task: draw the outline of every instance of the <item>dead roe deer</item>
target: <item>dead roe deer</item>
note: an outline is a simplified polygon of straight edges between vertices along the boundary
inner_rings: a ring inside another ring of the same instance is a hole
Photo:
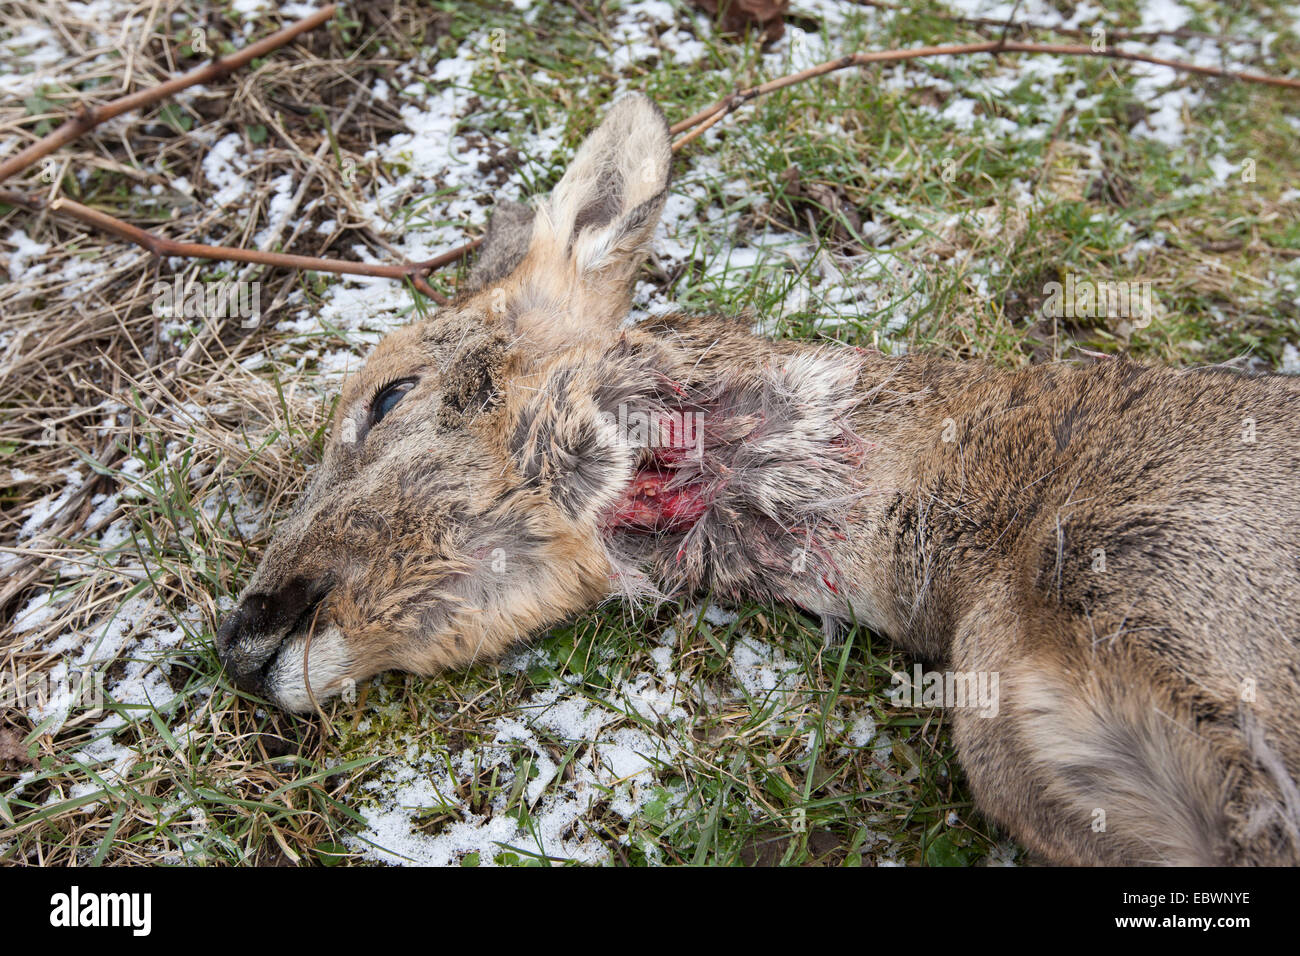
[[[671,156],[663,114],[646,97],[620,99],[537,212],[507,204],[494,216],[481,257],[458,299],[433,317],[389,334],[345,386],[324,460],[216,637],[220,658],[238,684],[294,711],[389,668],[426,674],[478,660],[617,595],[635,599],[708,590],[725,599],[789,602],[829,620],[853,620],[891,637],[908,654],[960,672],[998,674],[998,713],[955,707],[953,737],[979,808],[1046,860],[1071,864],[1295,863],[1300,860],[1300,421],[1300,385],[1286,377],[1144,367],[1124,360],[1008,370],[917,355],[893,358],[837,344],[765,340],[736,318],[671,316],[622,329],[633,282],[666,198]],[[627,421],[651,422],[651,440],[628,440]]]

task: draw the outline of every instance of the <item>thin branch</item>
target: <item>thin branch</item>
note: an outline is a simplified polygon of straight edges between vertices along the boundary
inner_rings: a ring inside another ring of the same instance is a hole
[[[674,141],[671,145],[672,151],[676,152],[693,140],[700,136],[740,105],[740,101],[734,104],[729,102],[726,109],[718,111],[698,125],[685,135]]]
[[[1182,71],[1300,90],[1300,79],[1234,71],[1223,68],[1186,63],[1113,48],[1094,50],[1086,45],[1046,44],[999,40],[978,43],[914,48],[851,54],[733,93],[694,115],[673,125],[669,132],[677,135],[719,115],[724,115],[755,98],[798,83],[839,70],[883,62],[893,62],[942,56],[990,53],[1022,53],[1098,57],[1150,63]],[[676,149],[688,139],[684,138],[673,145]]]
[[[409,280],[423,294],[444,305],[447,299],[427,284],[427,274],[460,259],[479,246],[481,240],[471,241],[432,259],[418,263],[403,263],[391,266],[181,242],[156,235],[106,213],[65,198],[56,198],[46,206],[39,198],[9,190],[0,190],[0,202],[36,211],[45,210],[71,218],[147,249],[152,255],[245,262],[278,267]],[[220,58],[149,89],[138,91],[98,107],[82,106],[78,113],[55,131],[0,164],[0,182],[21,171],[63,145],[74,140],[100,124],[126,112],[161,101],[190,86],[218,79],[277,49],[332,18],[337,6],[332,4],[224,59]]]
[[[266,251],[183,242],[162,237],[127,223],[117,218],[61,196],[50,203],[49,210],[81,221],[98,229],[141,246],[153,255],[255,263],[283,268],[421,281],[427,273],[457,261],[480,244],[482,240],[474,240],[424,262],[385,265],[271,252]]]
[[[1202,39],[1259,45],[1263,41],[1253,38],[1186,29],[1137,31],[1113,28],[1099,24],[1092,28],[1070,27],[1030,21],[1006,21],[994,18],[965,16],[929,10],[917,10],[905,5],[884,0],[848,0],[858,5],[906,13],[915,17],[926,17],[981,27],[1011,28],[1021,31],[1046,31],[1062,35],[1087,37],[1092,36],[1095,29],[1103,29],[1108,40],[1123,41],[1151,41],[1166,37],[1178,39]]]
[[[82,105],[75,115],[49,134],[0,164],[0,183],[24,169],[58,148],[78,138],[101,123],[132,110],[154,104],[186,88],[218,79],[285,45],[303,33],[311,31],[332,17],[337,5],[331,4],[290,26],[246,47],[226,58],[219,58],[156,86],[133,93],[96,107]]]

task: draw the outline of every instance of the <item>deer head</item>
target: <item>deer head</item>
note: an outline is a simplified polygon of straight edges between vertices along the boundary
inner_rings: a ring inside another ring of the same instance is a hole
[[[613,439],[606,407],[630,390],[666,388],[646,349],[609,347],[629,306],[632,284],[665,201],[671,162],[668,128],[660,109],[642,95],[621,98],[582,146],[554,191],[535,208],[506,204],[493,217],[478,261],[458,299],[433,316],[389,334],[344,386],[323,460],[291,514],[281,522],[256,572],[215,636],[218,654],[237,684],[295,712],[386,669],[427,673],[497,654],[508,644],[593,605],[617,587],[621,564],[602,533],[633,480],[637,451]]]

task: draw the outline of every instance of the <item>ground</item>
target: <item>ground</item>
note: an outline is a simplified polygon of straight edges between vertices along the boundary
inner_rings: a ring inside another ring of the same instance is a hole
[[[67,221],[0,204],[0,555],[0,861],[11,863],[694,863],[973,864],[1023,861],[1015,845],[974,812],[939,709],[894,707],[891,674],[914,664],[862,628],[826,635],[818,621],[783,606],[718,607],[706,597],[643,615],[615,605],[540,637],[503,660],[430,680],[387,675],[309,719],[270,712],[231,690],[212,652],[212,633],[319,454],[341,378],[382,335],[429,305],[401,283],[150,256]],[[1294,92],[1095,58],[1004,55],[935,59],[837,73],[752,102],[680,151],[668,207],[633,303],[637,317],[676,308],[750,312],[770,334],[982,358],[1010,365],[1124,352],[1144,361],[1300,371],[1300,101]],[[1178,60],[1300,76],[1300,7],[1281,3],[1113,2],[951,0],[902,5],[794,0],[780,40],[725,36],[690,2],[520,3],[354,3],[341,18],[229,78],[111,121],[4,186],[63,195],[175,238],[370,261],[428,258],[480,234],[494,201],[545,192],[606,106],[623,91],[643,89],[679,120],[731,90],[852,51],[990,39],[1007,19],[1075,33],[1013,27],[1012,37],[1089,44],[1105,26],[1108,41]],[[313,4],[19,0],[0,23],[0,158],[8,157],[87,98],[101,102],[202,62],[200,47],[236,48],[310,12]],[[1153,310],[1137,317],[1044,315],[1053,281],[1149,283]],[[257,282],[259,316],[213,317],[168,300],[176,278]],[[1118,42],[1119,30],[1176,32]],[[464,266],[433,277],[449,292]]]

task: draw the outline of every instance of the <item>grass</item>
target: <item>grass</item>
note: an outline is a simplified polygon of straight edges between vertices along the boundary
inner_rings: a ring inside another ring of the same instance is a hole
[[[260,275],[269,319],[254,330],[155,319],[144,254],[0,206],[0,238],[19,229],[50,248],[31,259],[47,270],[1,287],[0,556],[40,555],[39,574],[9,600],[0,634],[4,673],[50,676],[84,658],[110,691],[102,715],[74,707],[64,721],[9,707],[0,725],[0,862],[356,864],[379,808],[414,792],[425,796],[406,816],[429,839],[481,818],[510,819],[515,835],[463,853],[456,863],[563,863],[567,844],[614,863],[967,865],[1021,858],[1003,836],[973,812],[941,710],[891,706],[891,673],[913,663],[860,627],[827,640],[818,622],[788,607],[740,606],[733,621],[692,600],[641,616],[610,606],[542,636],[505,662],[424,680],[391,674],[328,706],[326,722],[271,713],[233,690],[220,672],[210,640],[321,448],[337,391],[330,356],[363,356],[382,328],[347,323],[328,310],[335,276]],[[749,310],[775,335],[919,349],[1016,365],[1101,351],[1174,364],[1222,362],[1274,369],[1299,337],[1300,217],[1281,197],[1299,180],[1294,97],[1282,91],[1182,77],[1175,84],[1201,96],[1184,111],[1188,138],[1175,149],[1135,134],[1148,109],[1125,63],[971,58],[840,73],[760,99],[690,146],[678,160],[676,192],[698,200],[674,225],[683,253],[654,259],[636,301],[723,312]],[[237,79],[56,154],[64,191],[146,227],[237,245],[266,227],[273,180],[286,169],[301,177],[323,136],[334,145],[282,247],[325,256],[383,255],[403,232],[463,229],[455,183],[422,182],[399,203],[388,238],[356,212],[374,182],[397,179],[420,158],[378,159],[371,149],[403,129],[393,69],[420,56],[433,66],[475,44],[484,58],[468,80],[462,126],[491,140],[506,180],[544,192],[620,85],[647,90],[674,119],[773,72],[752,44],[721,36],[682,9],[675,24],[704,45],[699,62],[679,63],[670,44],[653,57],[615,66],[628,5],[610,2],[518,12],[510,3],[367,4]],[[1148,327],[1043,318],[1044,284],[1067,275],[1152,282],[1163,311]],[[898,14],[850,5],[834,31],[848,49],[950,43],[989,35],[928,5]],[[1300,39],[1284,4],[1260,2],[1250,12],[1200,4],[1186,28],[1231,34],[1278,33],[1260,67],[1279,74],[1300,68]],[[108,49],[76,83],[49,82],[25,102],[0,102],[0,139],[47,122],[78,96],[120,83],[122,56]],[[245,136],[252,204],[235,215],[205,205],[202,131]],[[198,61],[181,47],[198,9],[172,0],[140,43],[136,69],[155,77]],[[595,765],[610,753],[551,717],[563,705],[601,716],[600,741],[632,740],[646,768],[629,781]],[[102,475],[96,494],[25,534],[33,506],[64,495],[68,468]],[[355,86],[392,81],[390,101],[366,100],[346,127],[330,123]],[[16,6],[37,21],[53,18],[92,48],[93,35],[56,4]],[[241,274],[228,264],[168,263],[204,281]],[[1121,1],[1106,14],[1111,27],[1137,27],[1141,5]],[[968,129],[944,110],[967,94],[978,122]],[[773,679],[747,686],[736,661],[750,658]],[[776,235],[789,245],[761,256],[738,254]],[[487,188],[472,198],[479,227],[494,196]],[[276,324],[301,314],[321,317],[303,331]],[[167,185],[181,175],[197,186],[192,200]],[[578,794],[584,803],[567,817],[554,811]],[[342,173],[350,160],[361,175],[354,190]],[[173,375],[179,355],[197,341],[193,358]],[[430,96],[444,87],[420,69]]]

